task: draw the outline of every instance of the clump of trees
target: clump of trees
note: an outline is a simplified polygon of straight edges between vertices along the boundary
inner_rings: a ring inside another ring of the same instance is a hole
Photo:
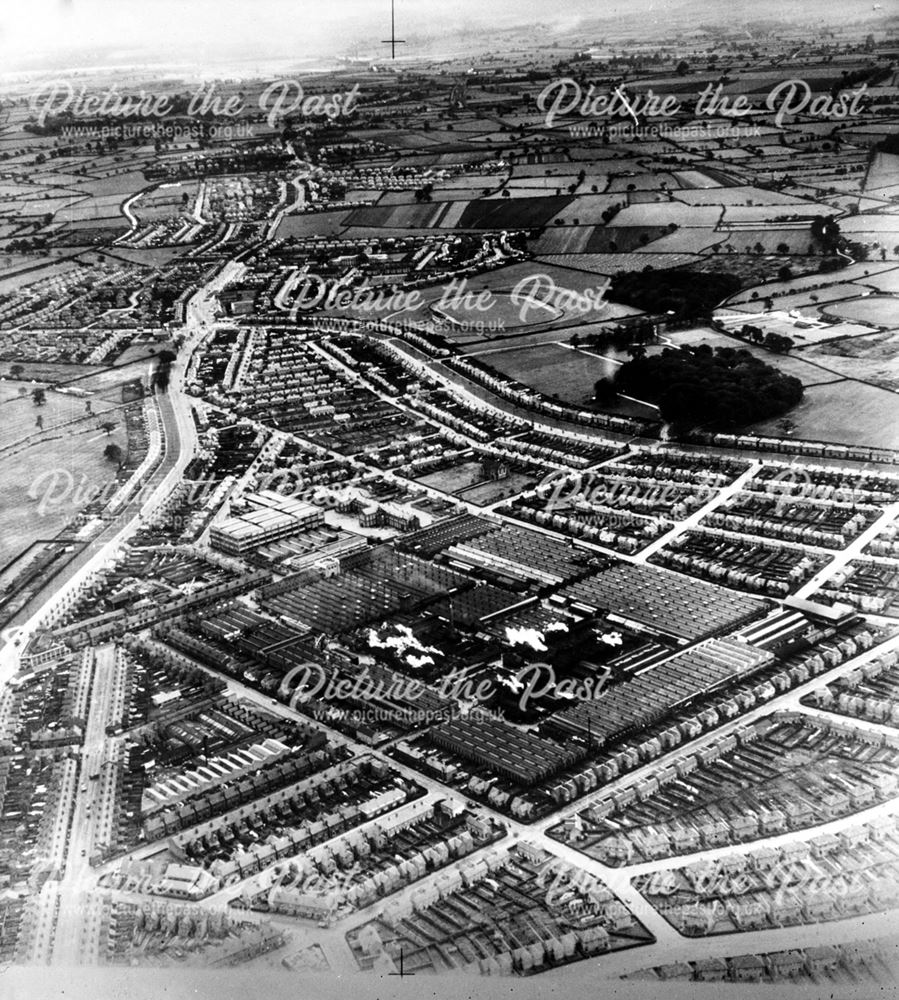
[[[170,382],[172,364],[176,359],[175,353],[169,350],[162,350],[157,357],[157,363],[152,378],[152,386],[160,392],[166,392]]]
[[[653,313],[672,313],[677,320],[709,320],[716,305],[741,289],[741,280],[737,275],[723,272],[701,273],[680,269],[661,269],[621,272],[613,276],[608,294],[610,299]]]
[[[656,403],[665,421],[684,427],[705,426],[714,429],[731,428],[782,415],[802,400],[803,392],[802,381],[767,364],[745,349],[728,347],[713,349],[709,344],[678,348],[666,348],[659,354],[646,357],[635,357],[620,367],[615,376],[615,388],[620,392]]]
[[[829,253],[835,253],[840,245],[841,236],[838,223],[831,216],[818,216],[811,222],[811,235]]]
[[[655,327],[652,321],[645,317],[639,317],[631,321],[610,327],[604,327],[593,333],[583,334],[576,332],[572,335],[569,342],[575,348],[583,346],[603,350],[613,350],[624,351],[636,344],[641,345],[653,342],[656,338]]]
[[[740,335],[754,343],[760,344],[773,351],[780,353],[788,353],[796,344],[792,338],[772,332],[766,332],[760,327],[750,324],[745,324],[741,327]]]

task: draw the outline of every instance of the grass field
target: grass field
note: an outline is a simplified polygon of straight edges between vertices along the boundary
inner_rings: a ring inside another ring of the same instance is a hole
[[[536,478],[523,473],[514,472],[501,479],[484,482],[457,493],[460,498],[480,506],[486,506],[511,497],[520,493],[536,484]]]
[[[803,354],[848,377],[861,379],[895,390],[899,390],[899,332],[871,333],[864,337],[855,337],[808,348]]]
[[[125,451],[127,444],[125,432],[121,420],[110,436],[98,429],[95,417],[44,435],[38,443],[0,456],[0,565],[4,564],[38,539],[53,537],[94,494],[108,489],[115,478],[115,468],[102,454],[109,443],[116,443]],[[0,444],[8,443],[7,426],[9,405],[1,404],[4,432]],[[42,410],[50,410],[52,394],[48,393],[48,404]]]
[[[593,396],[594,383],[601,378],[613,376],[619,364],[614,360],[579,351],[553,343],[538,346],[494,352],[485,356],[484,360],[497,370],[548,395],[557,395],[564,400],[577,405],[586,404]]]
[[[885,328],[892,328],[899,327],[899,298],[885,296],[873,296],[847,301],[828,304],[824,310],[830,315],[835,315],[847,320],[866,323]]]
[[[19,365],[24,369],[19,377],[20,381],[26,381],[33,380],[40,383],[64,383],[72,379],[77,379],[89,374],[102,371],[102,366],[96,365],[86,365],[32,361],[0,361],[0,379],[13,363]]]
[[[481,463],[476,461],[467,461],[452,468],[435,472],[419,477],[415,481],[450,494],[456,495],[476,504],[483,506],[522,492],[537,481],[537,477],[524,473],[516,472],[497,480],[485,480]]]
[[[67,395],[48,389],[46,393],[46,404],[36,407],[31,397],[32,383],[20,382],[5,382],[0,385],[0,449],[38,432],[36,424],[38,415],[43,418],[43,432],[49,432],[74,420],[82,421],[87,416],[85,399]],[[90,397],[94,417],[87,422],[94,426],[98,417],[115,404],[101,397]],[[26,395],[20,395],[20,389],[26,389]]]
[[[585,350],[576,350],[562,343],[547,342],[531,346],[514,348],[507,350],[493,350],[483,355],[483,360],[498,371],[549,396],[555,396],[575,406],[589,408],[592,404],[595,382],[601,378],[611,378],[628,356],[609,353],[607,357]],[[603,409],[616,414],[653,420],[658,416],[656,408],[637,400],[621,399],[614,405]]]
[[[276,239],[285,239],[292,237],[302,238],[317,236],[332,236],[341,232],[345,227],[345,220],[349,212],[346,208],[332,212],[321,212],[287,216],[283,218],[277,229]]]
[[[850,380],[830,384],[813,386],[806,389],[804,400],[786,415],[795,423],[794,438],[886,448],[899,448],[899,396],[891,391]],[[778,430],[778,419],[754,424],[744,430],[750,433],[769,434],[782,437],[782,431]]]
[[[543,255],[550,254],[580,254],[585,250],[591,237],[594,232],[594,228],[589,226],[564,226],[548,228],[534,243],[533,248],[535,253]]]
[[[454,466],[451,468],[430,473],[417,477],[415,481],[446,493],[452,494],[459,490],[463,490],[483,481],[481,462],[469,461]]]
[[[871,285],[883,292],[888,292],[899,293],[899,267],[894,269],[877,275],[865,278],[865,284]]]
[[[882,238],[892,239],[899,238],[899,214],[868,214],[849,217],[840,221],[840,228],[843,233],[857,235],[863,239],[868,236],[877,234]]]

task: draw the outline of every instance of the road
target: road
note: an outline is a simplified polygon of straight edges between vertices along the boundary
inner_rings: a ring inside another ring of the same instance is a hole
[[[195,453],[197,440],[190,399],[182,392],[185,375],[194,351],[213,328],[215,306],[214,293],[244,269],[243,265],[231,262],[187,302],[185,313],[185,340],[172,367],[168,392],[157,394],[164,444],[164,454],[158,467],[117,516],[107,522],[96,537],[86,546],[29,601],[7,625],[0,637],[0,685],[8,682],[18,668],[18,649],[23,648],[41,620],[67,594],[73,592],[112,556],[126,539],[135,532],[172,492]]]
[[[109,719],[113,688],[112,684],[116,652],[114,645],[108,644],[95,649],[94,684],[82,748],[80,785],[72,818],[65,869],[58,886],[60,901],[52,964],[67,966],[95,961],[100,939],[83,919],[90,890],[96,885],[96,877],[89,862],[93,841],[94,823],[99,804],[96,800],[100,784],[89,777],[99,773],[107,755],[109,741],[104,730]]]
[[[878,915],[816,927],[803,927],[686,941],[631,885],[633,876],[694,861],[802,839],[899,810],[899,799],[806,831],[681,857],[619,868],[607,867],[573,847],[551,839],[546,831],[598,799],[608,797],[659,769],[666,761],[722,738],[734,730],[778,709],[802,711],[819,718],[820,712],[800,706],[799,701],[806,694],[889,650],[899,649],[899,635],[682,746],[530,826],[483,808],[510,831],[506,844],[516,840],[535,842],[566,862],[597,877],[612,889],[656,937],[657,944],[569,966],[549,974],[572,985],[670,960],[797,947],[799,941],[845,940],[853,935],[867,937],[891,915]],[[40,927],[33,954],[51,957],[55,965],[67,966],[98,960],[100,910],[95,892],[99,875],[119,865],[114,861],[93,869],[89,863],[97,811],[98,784],[88,777],[100,771],[114,741],[105,734],[112,701],[115,649],[111,643],[96,649],[94,682],[82,749],[82,764],[62,880],[43,889]],[[181,391],[192,354],[213,328],[214,292],[243,268],[232,262],[186,306],[186,342],[173,365],[169,391],[157,397],[165,446],[162,460],[143,489],[103,530],[100,536],[47,585],[17,621],[24,627],[19,639],[27,637],[63,591],[74,589],[109,557],[171,493],[196,450],[196,435],[190,399]],[[318,724],[357,755],[370,754],[427,789],[429,802],[441,797],[465,804],[465,795],[325,726]],[[330,929],[314,929],[313,938],[322,942],[334,967],[350,972],[354,967],[343,938],[347,930],[369,919],[377,906],[355,913]],[[835,555],[819,576],[822,580],[859,554],[867,543],[899,514],[899,504],[893,504],[845,551]],[[439,379],[505,413],[519,409],[431,362],[428,366]],[[277,715],[307,721],[299,713],[235,679],[228,681],[229,692]],[[735,493],[757,469],[757,462],[692,516],[655,543],[656,549],[674,534],[688,529],[709,511]],[[0,652],[0,683],[17,665],[17,649],[9,642]],[[216,894],[203,904],[220,906],[242,890],[239,884]],[[157,850],[159,845],[150,845],[133,853],[142,857]],[[566,432],[583,440],[585,431],[568,426]],[[817,578],[800,590],[801,595],[813,593]],[[418,885],[412,885],[395,897],[405,900]],[[846,720],[868,730],[875,724]],[[59,907],[54,933],[52,913]],[[592,437],[617,437],[600,431]],[[411,354],[409,346],[395,344]],[[560,422],[540,419],[551,426]]]
[[[695,751],[776,710],[800,711],[817,717],[823,714],[800,705],[801,697],[888,651],[899,649],[899,634],[696,739],[678,747],[664,757],[616,779],[598,792],[576,801],[532,825],[524,824],[482,806],[483,811],[506,826],[512,839],[535,843],[568,863],[597,877],[617,895],[657,939],[657,944],[602,958],[602,976],[613,969],[625,972],[668,961],[667,955],[696,958],[749,953],[762,942],[766,951],[793,948],[797,933],[819,944],[822,939],[847,940],[847,927],[867,926],[867,921],[882,922],[883,914],[809,927],[794,927],[720,937],[685,939],[632,887],[631,880],[637,875],[703,860],[809,839],[823,832],[832,832],[899,811],[899,800],[894,799],[828,823],[792,833],[666,859],[616,868],[607,866],[572,847],[550,838],[546,831],[595,801],[608,797],[658,771],[667,759]],[[383,760],[406,777],[414,779],[432,794],[464,804],[464,795],[373,749],[318,723],[336,739],[344,741],[358,754],[367,753]],[[322,942],[331,957],[340,951],[344,933],[374,916],[378,906],[352,914],[327,930],[315,930],[314,937]],[[282,703],[273,703],[270,697],[236,680],[229,680],[229,693],[250,700],[263,709],[286,718],[305,718]],[[590,962],[568,966],[552,974],[576,982]],[[240,895],[239,885],[217,895],[223,898]],[[116,868],[116,863],[108,863],[102,870]],[[147,847],[139,853],[148,855],[153,848]]]
[[[827,565],[801,587],[797,592],[796,596],[802,598],[808,598],[827,580],[844,568],[847,564],[861,555],[865,547],[886,528],[899,518],[899,503],[895,503],[883,509],[874,523],[863,532],[851,543],[844,549],[834,555]]]

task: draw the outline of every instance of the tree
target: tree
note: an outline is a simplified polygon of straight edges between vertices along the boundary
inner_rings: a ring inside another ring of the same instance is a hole
[[[830,216],[818,216],[811,222],[811,232],[813,237],[818,241],[823,244],[825,249],[829,251],[834,249],[838,245],[840,234],[839,227],[836,221]]]
[[[124,457],[121,447],[113,442],[107,445],[104,450],[104,456],[108,461],[121,467]]]
[[[32,398],[35,406],[43,406],[46,402],[46,390],[41,387],[37,387],[32,390]]]
[[[690,68],[689,63],[685,60],[683,60],[677,64],[676,71],[677,75],[682,77],[690,73]]]
[[[665,348],[658,354],[628,361],[615,372],[615,386],[621,392],[658,404],[662,418],[667,422],[684,426],[735,427],[782,415],[803,398],[802,381],[766,364],[745,348],[717,348],[713,353],[686,347],[681,349]]]
[[[618,392],[612,380],[608,378],[601,378],[594,383],[594,398],[597,405],[602,406],[608,406],[614,404],[618,398]]]
[[[111,421],[103,421],[100,425],[101,429],[105,432],[107,436],[116,428],[117,424]]]
[[[792,433],[795,429],[796,425],[794,421],[785,417],[778,421],[778,428],[784,435]]]
[[[10,368],[10,376],[14,378],[18,378],[23,372],[25,368],[20,364],[13,364]]]

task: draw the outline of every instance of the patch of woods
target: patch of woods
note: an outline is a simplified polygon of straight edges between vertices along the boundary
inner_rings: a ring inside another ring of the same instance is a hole
[[[611,300],[656,314],[671,313],[676,320],[707,320],[720,302],[741,289],[741,279],[736,275],[724,272],[702,273],[679,269],[618,272],[611,280],[608,296]]]
[[[731,428],[782,415],[802,400],[803,392],[802,381],[767,364],[746,349],[701,345],[676,349],[667,348],[657,355],[636,357],[622,365],[615,374],[614,387],[619,392],[657,404],[664,420],[675,425],[690,427]]]

